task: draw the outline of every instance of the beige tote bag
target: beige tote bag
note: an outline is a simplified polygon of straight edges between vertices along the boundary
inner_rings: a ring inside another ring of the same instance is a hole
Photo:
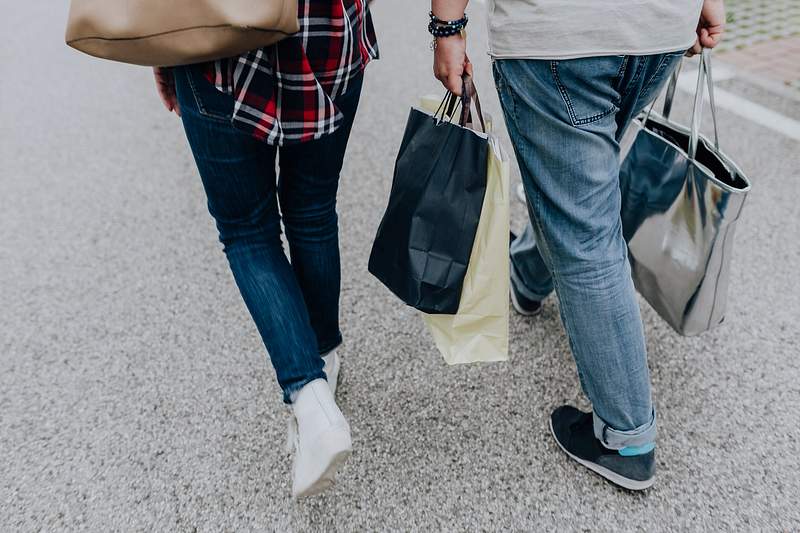
[[[272,44],[298,31],[297,0],[72,0],[66,34],[66,44],[92,56],[121,62],[149,66],[173,66],[194,63],[231,56]]]
[[[436,345],[448,365],[471,363],[507,361],[509,357],[509,274],[510,162],[497,137],[492,134],[492,120],[488,114],[484,114],[490,144],[486,191],[480,219],[463,287],[457,315],[438,314],[434,315],[422,314],[424,320],[432,334]],[[434,113],[441,99],[437,97],[424,97],[421,101],[421,110]]]

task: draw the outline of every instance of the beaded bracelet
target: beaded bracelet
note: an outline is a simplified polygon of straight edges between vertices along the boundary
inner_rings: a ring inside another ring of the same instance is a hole
[[[429,13],[430,21],[428,27],[428,31],[433,37],[430,48],[435,52],[438,42],[438,38],[444,38],[459,35],[465,38],[465,29],[470,19],[466,14],[460,19],[449,21],[445,21],[435,16],[432,11]]]
[[[449,21],[442,20],[435,16],[432,10],[429,15],[431,21],[439,25],[443,25],[456,26],[465,25],[468,20],[468,16],[466,14],[460,19]]]
[[[430,22],[428,26],[428,31],[435,37],[449,37],[460,33],[467,26],[469,19],[466,14],[460,19],[449,21],[445,21],[440,19],[431,12],[429,12]]]
[[[432,23],[428,26],[429,33],[435,37],[448,37],[453,36],[459,34],[464,30],[464,26],[460,27],[444,26],[436,26]]]

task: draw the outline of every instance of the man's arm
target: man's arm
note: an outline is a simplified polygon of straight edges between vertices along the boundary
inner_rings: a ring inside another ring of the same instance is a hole
[[[687,53],[687,55],[693,55],[701,53],[703,48],[713,48],[718,45],[722,38],[725,28],[726,16],[724,0],[705,0],[702,7],[701,16],[697,28],[697,40]]]
[[[462,83],[461,79],[464,72],[471,73],[472,69],[466,54],[466,40],[461,34],[448,37],[437,38],[434,56],[434,76],[449,90],[457,95],[461,95]],[[464,16],[468,0],[431,0],[432,13],[441,20],[457,20]]]

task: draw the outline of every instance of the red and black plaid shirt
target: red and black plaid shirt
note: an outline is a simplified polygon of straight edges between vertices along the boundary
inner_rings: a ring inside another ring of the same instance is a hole
[[[343,118],[333,101],[347,90],[351,80],[362,72],[367,63],[378,56],[377,43],[367,0],[298,0],[300,31],[272,46],[255,50],[236,57],[210,62],[205,71],[207,77],[219,90],[232,95],[236,101],[233,116],[233,123],[259,139],[271,144],[283,145],[316,139],[337,129]]]

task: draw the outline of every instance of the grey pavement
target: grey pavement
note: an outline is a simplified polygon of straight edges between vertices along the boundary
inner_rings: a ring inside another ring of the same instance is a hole
[[[61,40],[67,2],[16,2],[3,8],[0,92],[0,531],[533,531],[800,530],[800,334],[799,144],[723,110],[723,145],[753,178],[754,188],[739,226],[728,317],[724,326],[697,338],[680,338],[643,304],[660,427],[657,485],[643,495],[618,490],[568,460],[547,434],[547,413],[565,401],[586,407],[554,300],[535,321],[513,317],[511,362],[454,368],[445,366],[419,316],[399,303],[366,272],[367,255],[389,191],[392,168],[408,109],[420,94],[441,92],[431,75],[424,0],[378,0],[374,8],[384,58],[368,68],[364,95],[342,180],[340,205],[344,277],[342,317],[345,336],[340,402],[353,427],[356,450],[331,493],[295,504],[289,497],[290,460],[283,449],[286,413],[262,346],[228,272],[178,120],[160,108],[148,70],[94,60],[67,49]],[[500,118],[484,47],[481,6],[474,3],[470,41],[484,106]],[[523,205],[513,205],[513,224],[519,228],[526,217]]]

